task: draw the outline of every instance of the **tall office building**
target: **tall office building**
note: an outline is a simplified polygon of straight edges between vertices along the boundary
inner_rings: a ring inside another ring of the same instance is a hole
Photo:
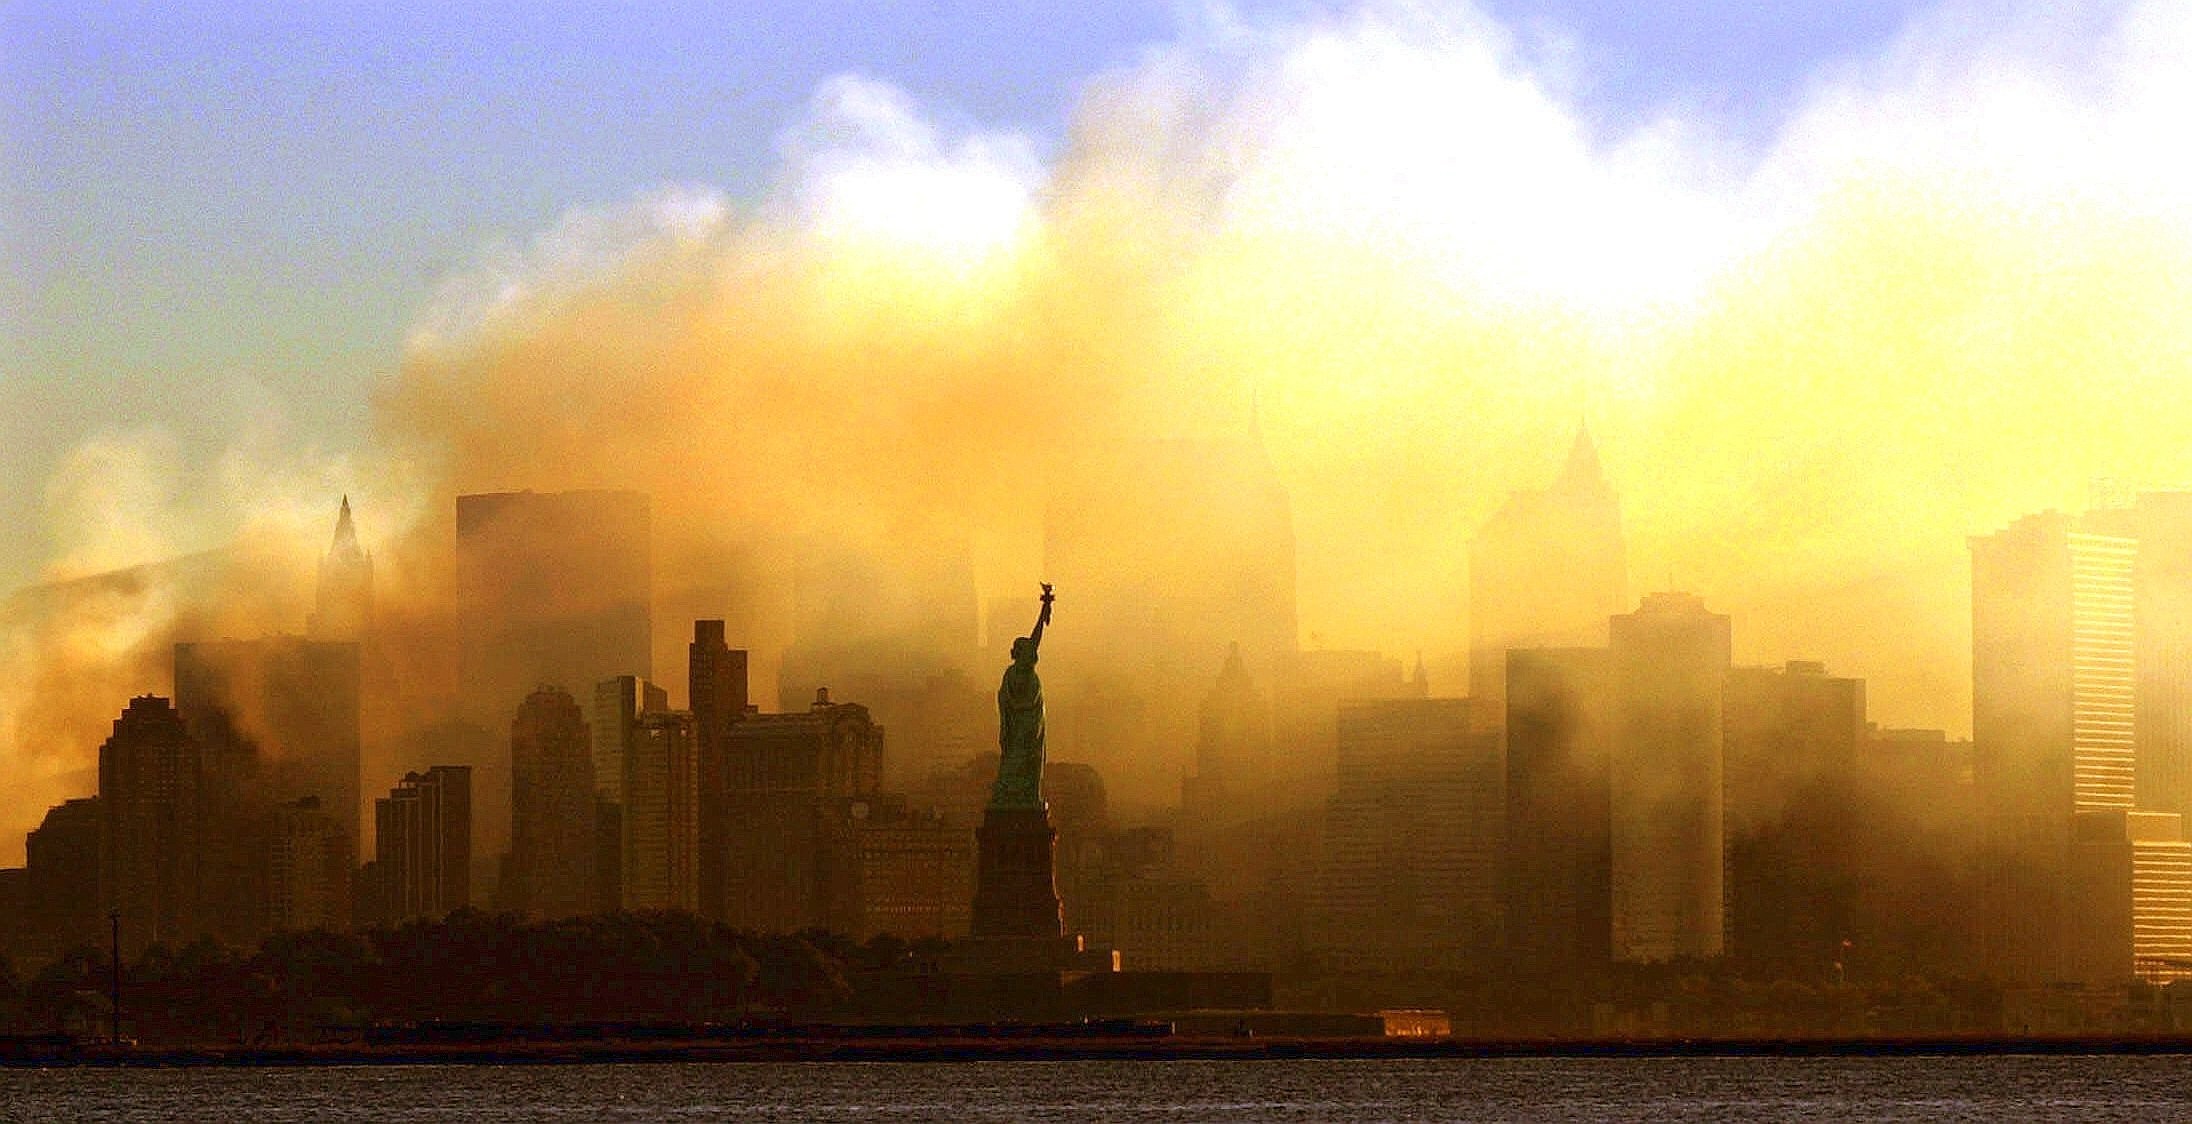
[[[1182,793],[1194,814],[1207,820],[1252,818],[1265,801],[1265,788],[1273,782],[1270,758],[1272,750],[1270,702],[1245,667],[1238,645],[1232,645],[1220,673],[1201,703],[1196,744],[1196,772]]]
[[[690,712],[655,709],[639,714],[633,723],[624,760],[623,798],[619,820],[621,832],[619,886],[623,909],[671,909],[692,912],[698,910],[699,788],[697,723]]]
[[[72,799],[50,809],[37,828],[27,834],[25,876],[32,915],[29,920],[31,954],[39,958],[55,958],[68,949],[97,941],[103,929],[101,863],[102,802],[96,797]]]
[[[727,647],[723,620],[695,620],[693,638],[688,647],[688,700],[693,715],[698,775],[698,907],[703,916],[719,921],[725,918],[726,861],[730,846],[729,729],[748,713],[748,652]]]
[[[1647,594],[1637,611],[1611,618],[1610,635],[1616,706],[1610,780],[1613,952],[1616,960],[1647,961],[1719,956],[1723,948],[1723,696],[1730,659],[1730,618],[1708,612],[1700,598],[1684,593]]]
[[[562,689],[544,686],[531,693],[519,708],[511,726],[512,827],[505,899],[513,906],[547,919],[595,913],[601,906],[598,884],[599,842],[590,732],[579,705]]]
[[[351,835],[335,817],[328,814],[317,797],[304,797],[275,808],[266,860],[268,867],[265,931],[342,930],[352,922],[352,871],[355,853],[349,847]]]
[[[595,787],[598,798],[611,804],[623,804],[626,768],[632,737],[642,715],[668,710],[668,695],[665,689],[637,676],[622,675],[596,683],[592,710],[588,713]]]
[[[2192,814],[2192,491],[2140,493],[2130,514],[2129,531],[2139,540],[2133,573],[2134,661],[2136,670],[2134,740],[2136,746],[2135,805],[2145,811]]]
[[[825,689],[804,713],[751,714],[728,727],[725,791],[724,920],[740,928],[785,932],[820,927],[847,933],[860,927],[860,860],[855,809],[878,793],[885,735],[863,706],[831,702]]]
[[[333,541],[320,564],[315,596],[315,607],[308,620],[307,633],[312,640],[363,642],[370,628],[373,615],[373,571],[371,557],[358,543],[347,494],[341,500]]]
[[[1503,884],[1508,951],[1514,962],[1542,975],[1601,969],[1612,959],[1610,800],[1610,741],[1613,735],[1612,657],[1604,648],[1509,649],[1506,654],[1506,860]]]
[[[156,941],[181,946],[202,932],[200,863],[203,843],[200,748],[168,699],[148,695],[133,698],[115,724],[99,755],[99,808],[102,813],[100,886],[106,908],[119,914],[124,956],[136,956]]]
[[[1788,978],[1826,979],[1844,940],[1854,938],[1860,876],[1859,753],[1866,740],[1864,680],[1832,676],[1817,661],[1791,661],[1781,668],[1737,668],[1728,673],[1724,715],[1724,803],[1728,953],[1743,963]]]
[[[2157,985],[2192,978],[2192,843],[2183,839],[2181,817],[2174,813],[2147,813],[2110,809],[2078,813],[2075,820],[2068,885],[2073,923],[2067,930],[2066,978],[2096,985],[2120,985],[2136,978]]]
[[[1579,427],[1564,468],[1548,490],[1516,492],[1482,527],[1470,547],[1470,693],[1495,721],[1503,712],[1504,651],[1513,648],[1553,648],[1603,645],[1607,640],[1607,620],[1627,607],[1627,570],[1619,500],[1605,478],[1597,452],[1586,428]]]
[[[1984,967],[1997,978],[2019,983],[2061,980],[2070,970],[2066,952],[2078,920],[2069,912],[2070,840],[2075,813],[2133,809],[2136,801],[2134,581],[2138,543],[2114,514],[2085,519],[2050,512],[2024,517],[1996,534],[1971,538],[1973,597],[1973,724],[1975,781],[1983,811],[1987,856],[1982,906]]]
[[[471,905],[472,825],[472,768],[464,765],[435,765],[423,773],[409,773],[376,803],[375,857],[367,869],[366,888],[373,897],[371,908],[377,920],[393,923],[413,919],[436,920]]]
[[[1324,947],[1344,962],[1385,969],[1461,964],[1496,947],[1500,937],[1500,870],[1505,797],[1499,738],[1471,715],[1471,699],[1410,699],[1343,703],[1338,712],[1338,772],[1326,829],[1321,911]]]
[[[2096,533],[2073,517],[2051,512],[2025,517],[1997,534],[1972,538],[1974,735],[1978,781],[1994,815],[2049,822],[2048,830],[2059,839],[2072,812],[2132,807],[2135,801],[2133,579],[2138,543],[2128,535]]]
[[[464,495],[456,498],[456,605],[460,613],[457,679],[462,718],[485,729],[501,729],[513,709],[539,684],[561,684],[583,693],[600,681],[628,673],[651,679],[652,525],[649,498],[639,492],[598,490],[555,493],[516,492]],[[503,760],[482,760],[474,780],[483,809],[480,826],[485,846],[500,849],[511,826],[501,817],[511,806]]]

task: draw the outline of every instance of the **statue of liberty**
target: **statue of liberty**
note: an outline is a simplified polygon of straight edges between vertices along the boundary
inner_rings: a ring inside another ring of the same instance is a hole
[[[1011,648],[1012,664],[1004,673],[998,693],[1001,758],[989,808],[1039,810],[1043,807],[1041,782],[1045,755],[1045,718],[1042,688],[1035,667],[1042,635],[1051,616],[1054,597],[1051,584],[1043,583],[1039,616],[1031,635],[1015,639]]]

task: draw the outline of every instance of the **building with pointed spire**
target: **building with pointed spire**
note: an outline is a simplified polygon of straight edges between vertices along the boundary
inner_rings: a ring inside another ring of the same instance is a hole
[[[1566,462],[1551,488],[1514,493],[1480,530],[1470,549],[1470,696],[1483,704],[1481,713],[1495,717],[1504,713],[1505,650],[1517,648],[1599,647],[1607,644],[1608,619],[1627,608],[1626,555],[1619,500],[1608,482],[1588,428],[1580,423]]]
[[[311,639],[322,641],[360,641],[371,626],[373,607],[373,581],[372,560],[358,543],[348,496],[342,497],[332,544],[320,563],[314,611],[308,617],[307,632]]]

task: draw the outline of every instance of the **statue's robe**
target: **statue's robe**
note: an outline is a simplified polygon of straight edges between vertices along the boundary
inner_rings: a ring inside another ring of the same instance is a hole
[[[989,805],[996,808],[1036,809],[1042,807],[1041,782],[1045,751],[1045,717],[1041,684],[1032,659],[1014,662],[1005,672],[998,692],[1001,762]]]

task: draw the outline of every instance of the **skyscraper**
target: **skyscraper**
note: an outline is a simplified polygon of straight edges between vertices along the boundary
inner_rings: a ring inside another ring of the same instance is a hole
[[[619,885],[623,909],[674,909],[690,912],[698,909],[699,791],[697,723],[690,712],[652,709],[635,717],[624,759]]]
[[[1579,427],[1565,466],[1550,489],[1515,493],[1482,527],[1470,548],[1470,695],[1486,705],[1488,716],[1496,720],[1503,712],[1503,651],[1508,649],[1595,646],[1606,643],[1608,618],[1626,608],[1627,572],[1619,499],[1606,480],[1588,429]]]
[[[2065,957],[2075,924],[2066,895],[2074,814],[2133,808],[2136,799],[2134,577],[2139,544],[2116,514],[2085,519],[2049,512],[2025,517],[1995,534],[1972,538],[1974,766],[1987,846],[1982,925],[1985,967],[1998,978],[2022,982],[2059,981],[2071,969]]]
[[[630,836],[626,821],[627,797],[642,716],[668,710],[667,691],[637,676],[625,675],[596,683],[589,719],[597,810],[598,853],[597,888],[603,909],[613,909],[625,902],[623,879],[627,866],[626,849]]]
[[[1614,958],[1646,962],[1718,955],[1723,949],[1723,695],[1730,659],[1730,618],[1708,612],[1699,598],[1687,593],[1647,594],[1637,611],[1610,619],[1610,648],[1616,700],[1615,731],[1610,762],[1610,824]]]
[[[101,865],[102,803],[97,797],[73,799],[48,810],[39,827],[27,834],[25,876],[31,912],[29,925],[33,955],[51,957],[75,946],[96,941],[103,927]]]
[[[748,711],[748,684],[747,651],[728,648],[723,620],[696,620],[688,651],[689,703],[693,712],[698,774],[698,906],[703,916],[719,920],[725,917],[725,883],[730,827],[729,729]]]
[[[1237,644],[1230,647],[1225,662],[1200,707],[1196,746],[1196,772],[1187,792],[1198,816],[1207,818],[1252,818],[1256,808],[1263,806],[1264,787],[1272,783],[1270,756],[1272,749],[1270,701],[1247,670]]]
[[[818,926],[848,933],[860,927],[860,865],[855,808],[878,793],[885,735],[862,705],[831,702],[825,689],[806,711],[786,714],[751,714],[728,727],[725,793],[724,920],[740,928],[789,932]]]
[[[1499,738],[1471,716],[1471,699],[1406,699],[1342,703],[1338,715],[1338,776],[1326,827],[1321,913],[1325,936],[1319,943],[1348,963],[1387,969],[1457,964],[1495,948],[1500,938],[1500,863],[1505,797]]]
[[[2102,986],[2120,985],[2135,978],[2157,985],[2192,978],[2192,842],[2184,841],[2179,815],[2107,809],[2076,814],[2068,886],[2073,924],[2067,927],[2065,978]]]
[[[1865,740],[1865,681],[1828,675],[1824,664],[1791,660],[1782,668],[1739,668],[1728,672],[1724,716],[1727,951],[1745,964],[1777,973],[1780,978],[1823,978],[1856,925],[1860,836],[1866,826],[1858,820],[1859,751]]]
[[[1515,962],[1547,975],[1601,968],[1611,960],[1610,742],[1614,732],[1611,657],[1604,648],[1510,649],[1506,653],[1506,855],[1504,890],[1507,948]]]
[[[511,905],[546,918],[582,915],[599,910],[597,812],[590,734],[581,709],[566,691],[545,685],[531,693],[519,707],[511,726],[512,826],[508,870],[513,884],[504,892]]]
[[[147,695],[133,698],[115,724],[99,755],[99,808],[102,813],[100,886],[106,909],[120,913],[123,954],[134,957],[156,941],[179,945],[197,936],[202,929],[200,861],[202,856],[201,749],[168,699]]]
[[[352,922],[352,869],[355,856],[349,845],[352,834],[324,810],[318,797],[305,797],[280,805],[275,811],[266,858],[269,869],[265,929],[270,932],[345,928]]]
[[[357,539],[347,494],[342,498],[331,547],[320,563],[314,609],[308,620],[307,633],[311,639],[322,641],[364,641],[373,616],[373,571],[371,559]]]
[[[376,801],[375,855],[366,882],[373,899],[371,908],[379,921],[396,922],[417,918],[435,920],[471,905],[472,823],[471,766],[435,765],[423,773],[410,772],[383,798]]]
[[[2148,492],[2137,496],[2133,530],[2139,542],[2134,571],[2136,805],[2144,811],[2192,814],[2192,491]]]
[[[2050,832],[2060,839],[2072,812],[2131,807],[2135,801],[2133,579],[2138,542],[2126,534],[2098,533],[2076,518],[2051,512],[2023,518],[2001,532],[1972,539],[1974,736],[1978,781],[1994,815],[2051,822]]]

